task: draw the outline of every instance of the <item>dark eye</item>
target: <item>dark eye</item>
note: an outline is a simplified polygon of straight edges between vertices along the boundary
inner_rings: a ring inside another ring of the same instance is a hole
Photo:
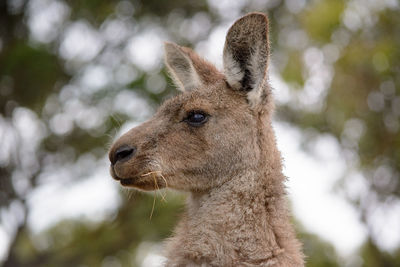
[[[208,115],[205,113],[201,111],[190,111],[187,116],[184,120],[187,123],[191,126],[200,126],[205,123],[208,119]]]

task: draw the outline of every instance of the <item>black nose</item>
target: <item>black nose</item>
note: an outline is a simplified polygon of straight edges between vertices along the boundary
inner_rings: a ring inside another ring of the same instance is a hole
[[[123,145],[115,150],[114,154],[110,158],[110,160],[113,165],[119,161],[125,161],[131,158],[134,154],[136,150],[135,148],[125,145]]]

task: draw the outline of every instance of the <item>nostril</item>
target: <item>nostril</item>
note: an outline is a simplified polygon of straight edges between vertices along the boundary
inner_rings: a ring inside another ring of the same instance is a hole
[[[112,164],[115,164],[116,162],[129,159],[134,153],[136,149],[128,146],[121,146],[115,151],[113,161],[112,159]]]

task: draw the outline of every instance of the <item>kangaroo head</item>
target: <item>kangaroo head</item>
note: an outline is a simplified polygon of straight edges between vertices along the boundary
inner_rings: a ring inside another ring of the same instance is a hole
[[[117,140],[110,149],[111,175],[123,185],[144,190],[153,190],[167,186],[175,189],[193,191],[203,191],[219,185],[245,171],[250,169],[255,170],[259,164],[261,148],[259,141],[260,132],[264,131],[264,127],[271,127],[266,122],[271,114],[272,102],[267,81],[267,67],[269,50],[268,37],[268,22],[266,16],[260,13],[251,13],[236,21],[227,34],[223,55],[224,73],[219,72],[214,66],[202,59],[190,49],[170,43],[165,43],[165,62],[175,83],[181,92],[164,103],[150,120],[130,130]]]

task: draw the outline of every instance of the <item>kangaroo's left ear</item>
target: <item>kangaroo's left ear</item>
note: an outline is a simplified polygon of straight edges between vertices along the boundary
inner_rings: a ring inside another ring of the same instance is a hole
[[[253,107],[263,102],[270,93],[267,80],[268,79],[267,72],[269,52],[268,29],[268,20],[265,14],[259,13],[251,13],[237,20],[229,30],[226,39],[223,55],[224,72],[228,83],[233,89],[247,92],[247,96],[250,104]]]
[[[221,73],[210,63],[198,56],[194,51],[189,48],[179,46],[173,43],[165,42],[165,62],[166,64],[172,79],[180,91],[187,91],[199,89],[205,85],[212,84],[224,78]]]

